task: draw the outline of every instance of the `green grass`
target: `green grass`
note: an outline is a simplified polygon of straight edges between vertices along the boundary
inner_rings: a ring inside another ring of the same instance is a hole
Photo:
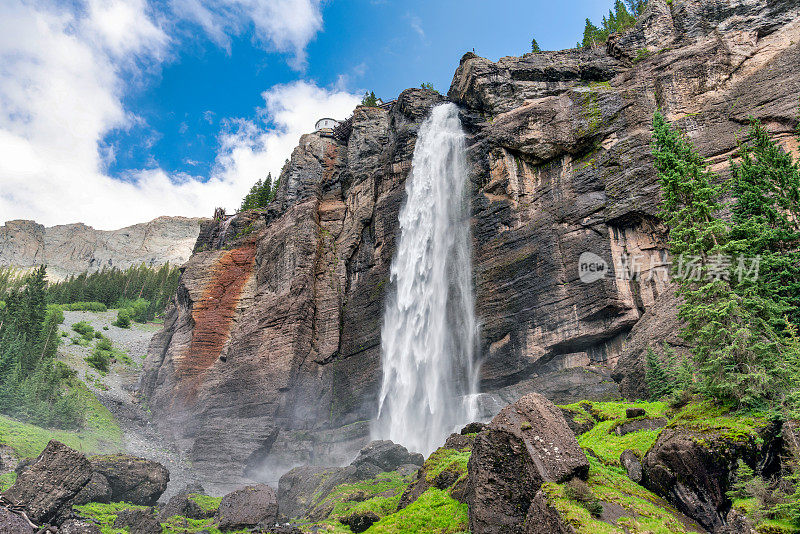
[[[572,525],[578,534],[672,534],[689,532],[678,518],[678,512],[670,505],[642,487],[632,482],[621,469],[607,466],[591,457],[588,484],[600,502],[617,504],[630,512],[619,519],[616,525],[602,521],[592,515],[579,503],[565,497],[565,484],[546,483],[543,488],[551,505],[558,510],[564,521]]]
[[[644,409],[648,417],[661,417],[666,416],[668,408],[664,402],[639,402],[635,403],[619,402],[593,402],[583,401],[579,403],[560,406],[574,415],[575,421],[582,424],[587,423],[593,423],[594,427],[577,438],[579,443],[584,449],[590,449],[607,465],[619,465],[619,457],[624,450],[631,449],[637,451],[642,456],[651,448],[660,434],[661,430],[645,430],[634,432],[619,436],[614,432],[615,427],[627,421],[626,412],[627,408],[640,408]]]
[[[17,476],[15,472],[11,472],[0,475],[0,492],[3,492],[10,488],[16,481]]]
[[[107,504],[95,503],[91,503],[81,506],[74,506],[73,510],[80,516],[91,519],[99,524],[102,534],[113,534],[126,533],[128,529],[115,529],[113,525],[116,519],[118,513],[127,509],[146,509],[146,507],[133,505],[126,503],[111,503]]]
[[[585,433],[578,438],[579,445],[583,448],[591,449],[604,464],[618,466],[620,456],[624,450],[630,449],[637,451],[642,458],[656,441],[662,430],[644,430],[630,433],[620,436],[613,432],[615,420],[598,423],[592,430]]]
[[[72,431],[44,428],[22,422],[0,415],[0,443],[11,447],[19,458],[34,458],[40,454],[50,440],[55,439],[74,449],[87,453],[96,453],[117,452],[121,449],[122,432],[116,420],[109,410],[103,406],[82,382],[75,381],[71,386],[78,394],[86,410],[86,419],[85,428],[76,431]]]
[[[314,508],[318,509],[324,509],[332,505],[332,510],[328,517],[333,520],[346,516],[356,511],[372,511],[381,516],[394,512],[397,508],[399,500],[410,481],[410,476],[402,476],[396,472],[380,473],[375,478],[368,481],[339,485]]]
[[[467,473],[467,465],[471,454],[471,450],[460,450],[441,448],[435,451],[426,461],[424,465],[426,472],[426,478],[427,482],[432,483],[437,476],[443,472],[449,469],[453,470],[461,474]]]
[[[193,493],[189,495],[189,499],[193,501],[200,507],[203,512],[207,514],[211,513],[216,512],[219,508],[222,498],[212,497],[200,494]]]
[[[731,441],[745,441],[752,440],[759,442],[760,438],[759,431],[769,425],[769,421],[764,415],[756,413],[747,414],[741,413],[733,413],[728,409],[707,401],[688,405],[682,410],[669,422],[668,427],[686,429],[715,435]]]
[[[430,488],[413,503],[399,512],[390,515],[382,519],[365,532],[372,534],[394,534],[435,533],[440,534],[463,533],[468,531],[468,512],[467,505],[459,502],[450,497],[447,492],[434,488]]]

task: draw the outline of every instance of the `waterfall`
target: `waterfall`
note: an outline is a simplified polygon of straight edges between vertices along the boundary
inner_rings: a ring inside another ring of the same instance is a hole
[[[427,455],[442,445],[446,436],[475,417],[474,399],[477,388],[477,366],[474,360],[477,330],[472,284],[469,206],[467,195],[468,177],[464,136],[455,104],[448,103],[436,106],[421,126],[413,156],[411,173],[406,183],[406,201],[399,214],[400,236],[390,274],[391,288],[386,305],[382,330],[382,359],[383,377],[378,416],[373,425],[373,438],[388,439]]]

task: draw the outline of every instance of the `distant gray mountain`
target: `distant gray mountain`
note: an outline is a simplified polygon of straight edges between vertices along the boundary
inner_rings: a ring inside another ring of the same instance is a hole
[[[150,221],[111,231],[98,230],[81,223],[47,227],[30,220],[13,220],[0,227],[0,266],[10,266],[25,270],[45,263],[48,267],[48,275],[51,280],[57,280],[86,271],[90,272],[112,267],[123,268],[144,263],[151,266],[160,266],[167,262],[177,266],[188,260],[199,233],[201,218],[171,217],[163,216]]]

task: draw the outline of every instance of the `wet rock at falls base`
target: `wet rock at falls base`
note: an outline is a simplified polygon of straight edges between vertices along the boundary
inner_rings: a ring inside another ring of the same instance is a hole
[[[278,503],[276,494],[274,489],[265,485],[249,486],[231,493],[223,497],[216,515],[219,530],[235,530],[245,528],[254,527],[260,524],[274,526],[278,519]]]
[[[401,466],[410,464],[421,466],[424,461],[423,455],[418,453],[410,453],[406,447],[392,442],[388,440],[377,440],[372,442],[361,450],[356,458],[350,465],[357,467],[364,465],[372,465],[378,468],[382,472],[393,471]]]
[[[352,532],[357,533],[364,532],[380,519],[378,515],[370,511],[354,512],[346,517],[340,519],[341,523],[349,527]]]
[[[158,534],[163,530],[155,516],[155,512],[153,508],[148,507],[141,509],[125,509],[118,513],[114,522],[114,528],[120,529],[125,528],[132,534]]]
[[[546,482],[565,482],[574,477],[586,478],[589,468],[588,461],[559,409],[540,394],[529,394],[503,409],[484,430],[477,435],[468,464],[469,484],[467,499],[469,506],[470,529],[475,534],[510,532],[520,531],[528,509],[542,484]]]
[[[371,479],[382,472],[397,471],[403,476],[414,472],[424,463],[424,457],[417,453],[411,453],[404,447],[385,440],[372,442],[361,450],[356,458],[350,465],[343,467],[328,467],[306,466],[297,467],[287,472],[280,478],[278,486],[278,502],[281,516],[287,518],[306,516],[314,520],[319,520],[327,516],[330,510],[314,510],[338,485]]]

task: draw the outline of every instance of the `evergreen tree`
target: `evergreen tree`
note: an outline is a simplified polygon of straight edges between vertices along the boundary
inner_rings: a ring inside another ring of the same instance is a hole
[[[731,246],[729,241],[730,229],[718,215],[722,209],[722,188],[717,177],[710,172],[705,161],[683,135],[671,128],[659,112],[654,117],[653,153],[661,184],[663,201],[661,216],[670,228],[670,249],[678,280],[678,293],[682,298],[679,315],[684,324],[683,335],[693,346],[693,352],[700,380],[699,387],[705,395],[723,402],[752,407],[762,407],[785,391],[791,374],[788,363],[796,352],[796,345],[774,328],[783,308],[753,285],[732,286],[729,280],[717,273],[713,264],[728,256]],[[696,268],[690,277],[685,271],[688,260],[696,261]]]
[[[582,43],[582,48],[589,49],[605,41],[606,36],[602,35],[600,30],[597,26],[593,24],[589,18],[586,18],[583,38]]]
[[[371,91],[366,93],[362,99],[361,105],[371,107],[377,107],[378,103],[377,102],[377,98],[374,92]]]
[[[672,393],[673,389],[672,380],[668,375],[658,355],[654,352],[652,348],[648,347],[646,355],[646,374],[645,378],[647,386],[650,392],[651,400],[658,400]]]
[[[534,53],[539,53],[542,51],[541,50],[536,39],[534,37],[531,41],[531,52]]]
[[[800,225],[800,168],[790,155],[771,139],[768,131],[757,121],[752,121],[749,133],[750,143],[740,143],[741,163],[731,163],[734,201],[732,208],[732,246],[737,253],[751,257],[760,257],[759,276],[755,283],[759,285],[759,291],[776,301],[780,309],[777,313],[776,328],[784,328],[784,313],[796,324],[800,324]]]

